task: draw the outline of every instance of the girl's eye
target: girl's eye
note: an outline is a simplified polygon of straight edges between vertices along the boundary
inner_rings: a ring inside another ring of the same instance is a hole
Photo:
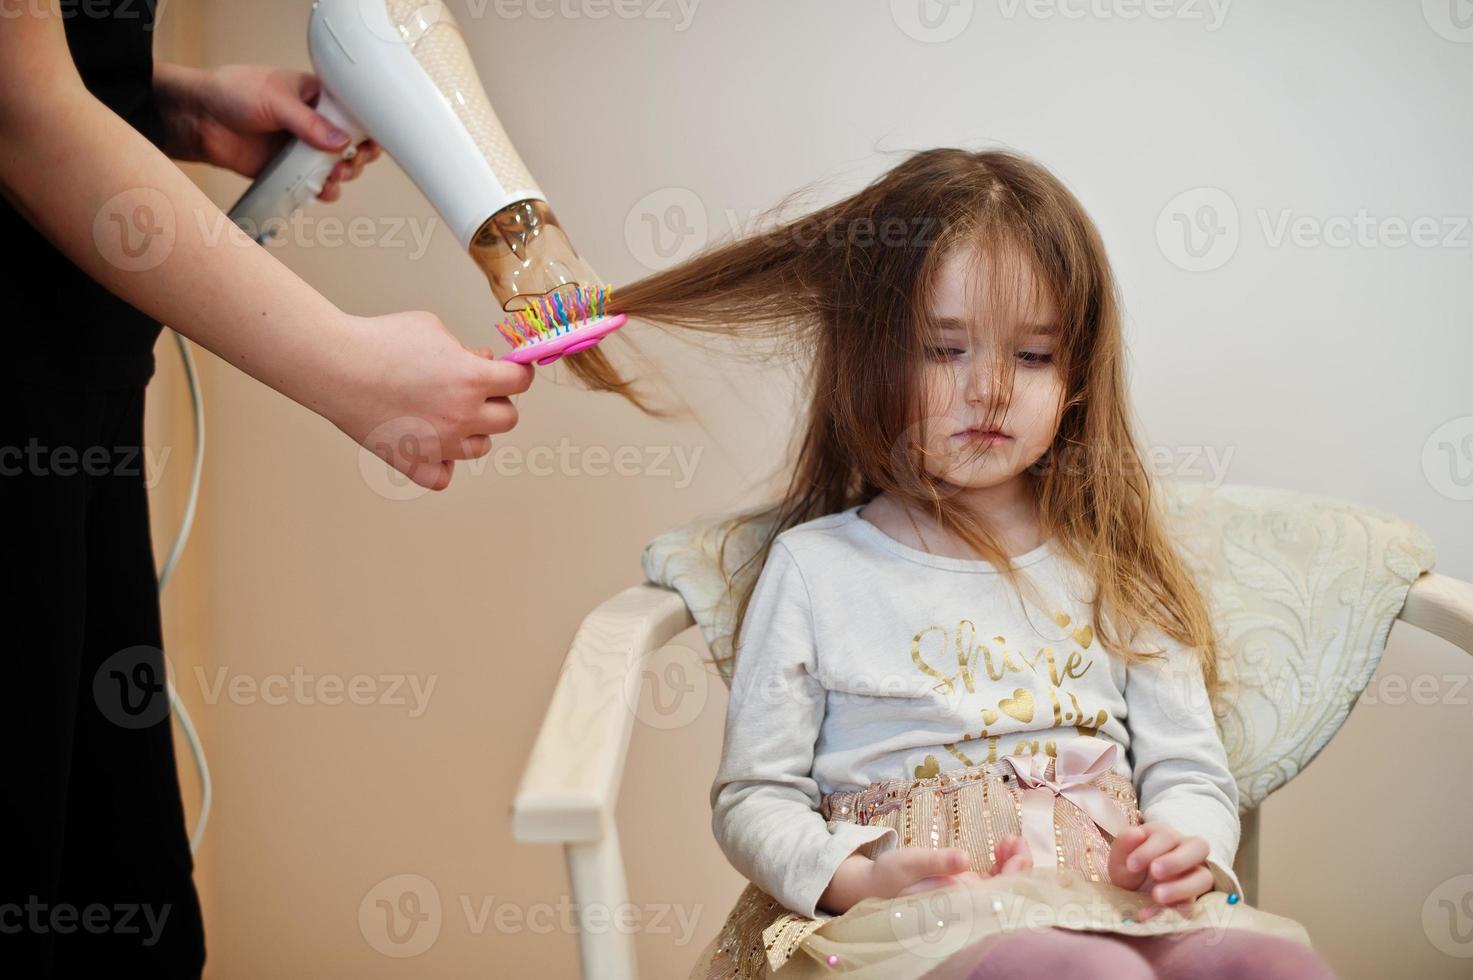
[[[965,349],[949,346],[928,347],[928,356],[936,360],[949,360],[962,355],[966,353]]]
[[[1018,357],[1027,364],[1039,366],[1048,364],[1052,361],[1052,357],[1051,353],[1031,351],[1020,351]]]

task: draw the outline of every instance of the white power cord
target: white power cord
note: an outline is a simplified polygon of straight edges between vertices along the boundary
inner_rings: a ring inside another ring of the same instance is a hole
[[[193,420],[195,439],[194,459],[185,510],[174,542],[158,575],[158,587],[161,595],[175,568],[190,533],[196,512],[201,479],[205,440],[204,408],[198,376],[188,341],[181,335],[175,333],[193,407]],[[190,747],[201,785],[201,801],[198,819],[190,838],[191,853],[197,852],[209,818],[212,801],[212,785],[207,761],[198,732],[172,680],[165,679],[172,712],[178,720]]]

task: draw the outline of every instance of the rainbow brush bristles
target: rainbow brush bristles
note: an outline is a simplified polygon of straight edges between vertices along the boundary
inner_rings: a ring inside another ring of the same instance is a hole
[[[538,297],[528,306],[510,314],[510,318],[496,325],[513,349],[506,359],[518,363],[550,364],[562,356],[584,350],[595,345],[606,335],[625,324],[625,314],[609,316],[605,313],[613,287],[599,285],[587,289],[575,284],[571,293],[564,291]]]

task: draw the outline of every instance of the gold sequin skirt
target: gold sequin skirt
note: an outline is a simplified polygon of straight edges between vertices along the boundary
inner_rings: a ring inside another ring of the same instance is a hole
[[[1054,927],[1147,936],[1203,928],[1246,928],[1311,944],[1306,930],[1294,920],[1258,909],[1216,890],[1198,898],[1186,915],[1168,907],[1143,923],[1134,917],[1151,903],[1147,894],[1110,884],[1106,865],[1112,836],[1069,799],[1054,796],[1054,842],[1057,865],[961,883],[895,899],[866,898],[838,917],[812,919],[789,911],[752,884],[745,889],[716,937],[705,947],[691,975],[692,980],[732,980],[767,977],[919,978],[964,948],[977,956],[976,943],[995,942],[1018,930]],[[874,783],[862,790],[834,792],[823,797],[819,811],[826,819],[893,828],[900,846],[964,848],[975,871],[991,876],[996,841],[1022,831],[1024,789],[1010,763],[1001,760],[925,778]],[[1090,780],[1133,826],[1143,822],[1131,780],[1111,768]],[[874,857],[885,844],[880,839],[861,846],[859,853]]]

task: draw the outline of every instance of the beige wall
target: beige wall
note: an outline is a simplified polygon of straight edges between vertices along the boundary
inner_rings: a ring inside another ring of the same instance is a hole
[[[1451,95],[1468,89],[1467,49],[1441,37],[1412,9],[1370,3],[1232,10],[1222,27],[1149,20],[1006,17],[1003,6],[977,6],[956,41],[924,45],[899,29],[886,4],[702,3],[682,30],[678,5],[662,5],[678,22],[589,16],[468,15],[454,4],[487,88],[534,174],[585,255],[613,283],[638,277],[652,259],[647,221],[705,211],[711,236],[811,180],[831,195],[853,186],[898,159],[894,150],[996,140],[1036,154],[1068,180],[1096,216],[1122,276],[1137,401],[1154,445],[1227,457],[1226,479],[1339,493],[1399,513],[1433,530],[1446,571],[1473,579],[1468,503],[1441,494],[1418,455],[1443,421],[1469,416],[1466,252],[1266,244],[1256,211],[1470,214],[1467,127],[1449,127]],[[577,390],[560,370],[542,371],[496,456],[461,471],[447,492],[396,500],[381,466],[361,471],[358,450],[329,424],[203,354],[211,432],[202,514],[176,593],[168,601],[170,654],[210,753],[216,806],[200,863],[212,977],[570,977],[576,970],[575,936],[560,925],[568,888],[560,852],[513,843],[507,817],[562,652],[581,616],[605,595],[639,580],[638,550],[651,535],[697,514],[754,501],[778,461],[791,418],[782,374],[699,354],[639,327],[630,330],[696,413],[674,423]],[[1304,921],[1345,978],[1465,976],[1469,961],[1440,953],[1425,931],[1424,903],[1434,887],[1473,868],[1473,783],[1454,748],[1473,724],[1465,695],[1435,705],[1365,704],[1342,736],[1265,809],[1261,905]],[[648,976],[682,975],[740,890],[710,835],[706,792],[717,761],[725,696],[715,687],[689,727],[637,730],[620,809],[633,901],[652,916],[638,949]],[[436,226],[422,256],[413,247],[326,247],[309,234],[280,258],[352,313],[434,309],[469,344],[493,344],[496,309],[477,271]],[[176,3],[164,15],[198,30],[161,41],[201,62],[258,61],[304,67],[305,4]],[[1162,209],[1181,190],[1204,185],[1226,188],[1243,212],[1244,240],[1234,260],[1212,273],[1189,273],[1165,258],[1154,238]],[[438,940],[409,960],[381,955],[358,910],[375,885],[402,873],[424,876],[442,901]],[[155,502],[161,542],[176,521],[190,453],[186,403],[169,344],[150,395],[154,445],[173,447]],[[420,195],[387,160],[313,218],[371,216],[388,235],[392,220],[431,222]],[[411,704],[268,703],[251,688],[297,672],[343,683],[366,675],[373,695],[409,697]],[[1446,645],[1398,627],[1379,677],[1467,675],[1468,661]],[[589,449],[631,447],[647,465],[639,476],[598,475]],[[544,477],[514,470],[566,438],[576,473]],[[654,468],[659,453],[698,455],[689,484]],[[227,207],[245,183],[230,175],[198,173]],[[393,676],[434,684],[422,712]],[[1386,53],[1384,70],[1368,73],[1367,51]]]

